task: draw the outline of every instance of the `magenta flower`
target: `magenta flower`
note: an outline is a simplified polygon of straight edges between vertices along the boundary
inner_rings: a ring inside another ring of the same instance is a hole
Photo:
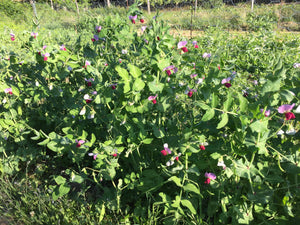
[[[12,92],[12,88],[6,88],[4,91],[4,92],[9,94],[12,95],[13,93]]]
[[[114,149],[114,153],[112,155],[113,157],[117,157],[118,156],[118,152],[117,149]]]
[[[197,41],[193,41],[192,43],[194,46],[194,48],[199,48],[198,44],[197,46]]]
[[[98,154],[94,153],[88,153],[88,155],[93,157],[94,160],[96,160]]]
[[[187,41],[183,41],[179,42],[177,47],[179,48],[177,49],[180,49],[184,52],[188,52],[188,49],[185,47],[187,43]]]
[[[149,95],[148,100],[153,102],[153,104],[156,104],[157,102],[156,97],[157,99],[157,94],[154,96],[150,96]]]
[[[278,112],[282,114],[288,112],[292,110],[295,105],[294,103],[291,105],[287,105],[289,104],[282,105],[278,108]]]
[[[187,93],[188,97],[192,97],[193,93],[193,92],[197,92],[198,91],[194,89],[190,89],[189,87],[189,91],[186,91],[186,95]]]
[[[98,33],[101,31],[102,27],[100,26],[96,26],[95,29]]]
[[[85,68],[88,66],[92,64],[90,62],[86,60],[85,63],[84,69]]]
[[[166,72],[169,77],[172,73],[171,71],[175,72],[174,73],[174,74],[178,71],[178,67],[177,69],[174,65],[171,65],[163,69],[163,71],[167,71]]]
[[[264,112],[265,117],[271,116],[270,115],[270,110],[266,110],[265,113]],[[261,113],[263,113],[264,111],[264,109],[260,109]]]
[[[295,115],[291,112],[286,112],[288,113],[285,113],[286,120],[295,119]]]
[[[49,53],[45,53],[41,55],[44,57],[44,61],[47,61],[49,56],[51,55]]]
[[[92,100],[88,94],[85,94],[84,97],[84,99],[88,105],[91,101],[92,103]]]
[[[286,120],[295,119],[295,115],[291,112],[290,112],[293,108],[295,106],[294,102],[292,105],[288,105],[288,104],[283,105],[278,108],[278,112],[282,114],[284,113],[286,118]]]
[[[224,79],[220,82],[223,84],[228,88],[232,85],[228,82],[230,82],[232,78],[230,77]]]
[[[81,145],[85,143],[85,141],[83,140],[79,140],[79,142],[76,138],[75,142],[77,143],[76,146],[76,147],[80,147]]]
[[[201,56],[204,58],[210,58],[211,56],[211,54],[209,53],[205,53]]]
[[[15,41],[15,35],[12,33],[10,33],[11,39],[10,37],[11,41]]]
[[[213,173],[207,173],[206,171],[205,176],[207,178],[205,182],[203,183],[208,184],[209,184],[211,180],[215,180],[216,179],[216,175]]]
[[[45,50],[47,47],[45,44],[42,48],[42,50]]]
[[[166,156],[167,155],[172,153],[170,149],[169,150],[168,145],[166,142],[164,145],[164,149],[161,151],[162,155]]]
[[[177,47],[179,48],[177,49],[180,49],[186,46],[187,42],[188,41],[181,41],[182,42],[179,42]]]
[[[135,24],[135,20],[137,19],[137,15],[133,16],[130,15],[129,17],[129,21],[130,19],[132,23]]]
[[[147,44],[149,44],[149,41],[146,39],[144,39],[144,42]]]
[[[31,31],[31,35],[34,39],[35,38],[38,36],[38,33],[32,32]]]
[[[92,78],[87,79],[85,78],[86,83],[87,81],[87,86],[91,87],[92,86],[92,82],[95,80]]]
[[[191,79],[195,78],[197,75],[198,74],[192,74],[190,75]]]
[[[65,51],[66,51],[65,45],[63,44],[60,46],[60,50]]]

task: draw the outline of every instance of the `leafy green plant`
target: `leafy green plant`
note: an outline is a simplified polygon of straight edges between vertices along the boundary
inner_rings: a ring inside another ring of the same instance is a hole
[[[135,5],[128,15],[135,16],[135,23],[130,19],[117,15],[100,18],[86,17],[77,25],[81,33],[71,41],[72,36],[67,34],[55,39],[43,31],[6,34],[3,39],[11,49],[2,48],[0,87],[0,134],[1,174],[15,176],[26,167],[44,183],[40,185],[47,190],[44,198],[51,198],[57,204],[70,198],[89,203],[96,215],[116,215],[118,222],[144,222],[145,218],[164,224],[188,223],[201,224],[246,224],[268,220],[288,220],[297,219],[299,196],[298,184],[299,163],[299,94],[298,39],[277,40],[275,36],[268,32],[254,33],[236,38],[211,26],[204,35],[195,40],[170,36],[168,26],[159,14],[145,23],[139,20],[144,17]],[[55,217],[47,219],[41,215],[41,220],[48,222]],[[63,221],[67,223],[74,220],[71,216]],[[62,219],[60,213],[55,219]],[[83,214],[87,210],[78,210]]]

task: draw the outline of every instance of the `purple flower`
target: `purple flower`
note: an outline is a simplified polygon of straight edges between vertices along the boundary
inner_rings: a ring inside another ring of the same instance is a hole
[[[32,32],[31,31],[31,35],[34,39],[35,38],[38,36],[38,33]]]
[[[230,82],[232,78],[230,77],[224,79],[220,82],[223,84]]]
[[[265,113],[264,112],[265,117],[271,116],[270,115],[270,110],[266,110]],[[261,113],[263,113],[264,111],[264,109],[260,109]]]
[[[216,175],[213,173],[207,173],[206,171],[205,176],[205,177],[211,179],[211,180],[215,180],[216,179]]]
[[[95,29],[98,33],[101,31],[102,27],[100,26],[96,26]]]
[[[94,39],[95,41],[99,41],[99,39],[98,35],[94,35]]]
[[[157,99],[157,94],[154,96],[150,96],[149,95],[148,100],[153,102],[153,104],[156,104],[157,102],[156,97]]]
[[[93,157],[94,160],[96,160],[98,154],[94,153],[88,153],[88,155]]]
[[[300,68],[300,63],[294,63],[293,66],[295,68]]]
[[[143,33],[146,29],[148,27],[146,26],[142,26],[141,29]]]
[[[12,89],[13,88],[6,88],[4,91],[4,92],[9,94],[12,95],[13,94]]]
[[[60,50],[65,51],[66,51],[65,45],[63,44],[60,46]]]
[[[186,46],[187,42],[188,41],[182,41],[178,43],[178,49],[180,49]]]
[[[92,64],[90,62],[86,60],[85,63],[85,68],[90,65]]]
[[[191,79],[195,78],[197,75],[198,74],[192,74],[190,75]]]
[[[80,147],[81,145],[85,143],[85,141],[83,140],[79,140],[79,142],[76,138],[75,142],[77,143],[76,146],[76,147]]]
[[[166,142],[164,145],[164,150],[161,151],[161,152],[165,157],[167,154],[171,154],[171,150],[168,148],[168,144]]]
[[[284,105],[282,105],[278,108],[278,112],[282,114],[285,113],[286,113],[292,110],[295,105],[295,104],[290,105],[286,104]]]
[[[210,58],[211,56],[211,54],[209,53],[205,53],[201,56],[204,58]]]

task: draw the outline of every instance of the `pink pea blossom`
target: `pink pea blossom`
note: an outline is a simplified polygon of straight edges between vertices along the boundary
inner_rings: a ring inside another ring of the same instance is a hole
[[[224,79],[220,82],[223,84],[230,82],[232,78],[230,77]]]
[[[148,27],[146,26],[142,26],[141,29],[143,33],[146,29]]]
[[[4,92],[9,94],[12,95],[13,94],[12,89],[13,88],[6,88],[4,91]]]
[[[168,145],[166,142],[164,145],[164,149],[161,151],[162,155],[166,156],[167,155],[172,153],[170,149],[169,150]]]
[[[282,114],[288,112],[292,110],[295,105],[294,103],[291,105],[287,105],[289,104],[282,105],[278,108],[278,112]]]
[[[292,105],[287,105],[289,104],[282,105],[278,108],[278,112],[282,114],[284,113],[285,115],[286,120],[288,120],[295,119],[295,115],[291,112],[290,112],[293,108],[295,106],[294,102]]]
[[[38,33],[32,32],[31,31],[31,35],[34,39],[35,38],[38,36]]]
[[[45,53],[41,55],[44,57],[44,61],[47,61],[49,56],[51,55],[49,53]]]
[[[173,71],[174,75],[178,70],[178,68],[177,68],[173,65],[171,65],[163,69],[163,71],[167,71],[166,72],[169,77],[172,73],[171,71]]]
[[[129,17],[129,21],[130,19],[132,23],[135,24],[135,20],[137,19],[137,15],[133,16],[130,15]]]
[[[60,50],[65,51],[66,51],[65,45],[63,44],[60,46]]]
[[[157,95],[153,96],[150,96],[149,95],[148,100],[153,102],[153,104],[156,104],[157,102],[156,97],[157,99]]]
[[[100,26],[96,26],[95,29],[98,33],[101,31],[102,27]]]
[[[224,170],[226,169],[226,165],[225,165],[224,161],[219,161],[217,165],[218,166],[222,167]]]
[[[190,76],[192,79],[196,77],[198,75],[196,74],[191,74]]]
[[[203,183],[208,184],[209,184],[211,180],[215,180],[216,179],[216,175],[213,173],[207,173],[206,171],[205,176],[207,178],[205,182]]]
[[[209,53],[205,53],[201,56],[204,58],[210,58],[211,56],[211,54]]]
[[[45,50],[47,47],[47,45],[44,45],[42,48],[42,50]]]
[[[192,43],[194,46],[194,48],[199,48],[198,44],[197,46],[197,41],[193,41]]]
[[[86,79],[85,77],[85,81],[87,82],[87,86],[91,87],[92,85],[93,80],[94,82],[94,78],[92,78]]]
[[[98,154],[94,153],[88,153],[88,155],[93,157],[94,160],[96,160]]]
[[[15,35],[12,33],[10,33],[11,39],[10,37],[11,41],[15,41]]]
[[[85,94],[84,97],[84,99],[86,102],[88,104],[92,102],[92,100],[88,94]]]
[[[85,68],[88,66],[92,64],[90,62],[86,60],[85,63],[84,69]]]
[[[149,44],[149,41],[146,39],[144,39],[144,42],[147,44]]]
[[[270,110],[266,110],[265,113],[264,112],[265,117],[271,116],[270,115]],[[260,109],[261,113],[263,113],[264,111],[264,109]]]
[[[80,147],[81,145],[85,143],[85,141],[83,140],[79,140],[79,142],[76,138],[75,142],[77,143],[76,146],[76,147]]]
[[[300,68],[300,63],[294,63],[293,66],[295,68]]]
[[[188,41],[180,41],[177,46],[178,48],[179,49],[180,49],[186,46],[187,42]]]

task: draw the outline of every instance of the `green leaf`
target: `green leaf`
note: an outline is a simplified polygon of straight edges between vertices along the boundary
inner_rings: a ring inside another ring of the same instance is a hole
[[[61,176],[56,176],[58,177],[54,178],[55,181],[58,185],[63,184],[67,181],[66,180],[65,178]]]
[[[163,88],[164,88],[164,84],[162,83],[156,82],[155,80],[153,81],[148,83],[149,90],[153,93],[162,92]]]
[[[153,129],[155,137],[159,138],[163,138],[165,135],[163,131],[155,126],[153,126]]]
[[[278,79],[274,81],[268,80],[267,81],[264,85],[263,85],[261,93],[263,95],[268,92],[275,92],[280,90],[281,78]]]
[[[66,194],[70,191],[70,186],[66,184],[63,184],[59,186],[59,195],[60,197]]]
[[[232,95],[232,94],[230,91],[227,96],[227,100],[225,101],[223,106],[225,111],[229,111],[230,108],[233,100]]]
[[[85,180],[85,179],[82,175],[78,175],[73,172],[71,174],[70,182],[79,183],[79,184],[84,182]]]
[[[201,108],[205,110],[211,109],[209,108],[211,107],[207,105],[207,104],[199,102],[196,102],[197,105]]]
[[[215,114],[215,110],[211,108],[209,109],[208,109],[204,115],[203,114],[202,121],[207,121],[213,118]]]
[[[142,81],[143,80],[139,78],[137,79],[136,79],[133,85],[133,90],[137,92],[138,92],[144,89],[145,85],[146,84]]]
[[[147,138],[141,141],[145,144],[151,144],[153,140],[153,138]]]
[[[225,113],[221,115],[221,121],[218,123],[217,128],[218,129],[220,129],[224,127],[228,122],[228,115],[229,114]]]
[[[194,207],[190,201],[186,199],[182,199],[184,200],[181,200],[181,204],[189,209],[192,213],[192,214],[196,214],[197,213]]]
[[[169,178],[168,181],[173,181],[178,187],[182,187],[181,180],[180,178],[176,176],[173,176]]]
[[[239,104],[240,112],[246,112],[248,108],[248,101],[243,95],[239,93],[238,95],[240,106]]]
[[[219,103],[218,95],[214,93],[212,94],[211,107],[213,108],[217,107],[217,106]]]
[[[61,146],[57,143],[58,142],[52,141],[48,143],[47,146],[49,149],[55,152],[59,152],[63,150],[65,148]]]
[[[118,73],[121,78],[126,82],[129,80],[129,75],[126,69],[122,68],[119,66],[118,65],[115,69]]]
[[[169,59],[160,59],[162,60],[158,60],[157,64],[158,68],[162,71],[163,69],[169,66],[170,66],[170,62]]]
[[[41,146],[45,145],[49,143],[50,139],[46,139],[43,141],[38,143],[38,145],[42,145]]]
[[[262,120],[257,120],[257,121],[251,124],[250,127],[253,133],[254,132],[260,133],[263,132],[268,131],[268,121],[270,120],[266,120],[260,121]]]
[[[135,78],[136,78],[140,77],[142,73],[140,69],[136,66],[131,64],[128,65],[128,66],[130,74]]]
[[[190,183],[186,184],[188,185],[183,186],[184,191],[189,192],[193,192],[199,195],[200,195],[200,191],[194,184]]]

